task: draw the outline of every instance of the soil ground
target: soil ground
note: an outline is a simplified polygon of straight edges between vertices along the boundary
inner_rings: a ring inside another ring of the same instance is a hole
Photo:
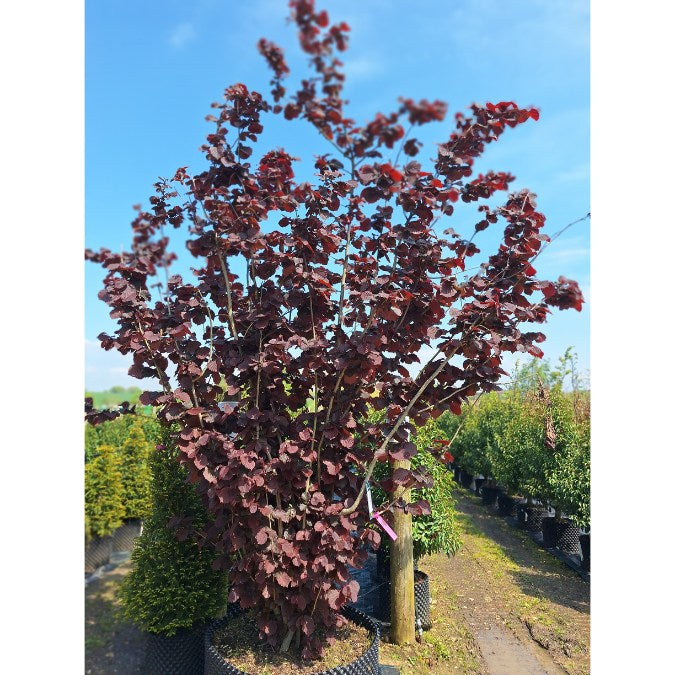
[[[433,628],[423,633],[422,642],[404,646],[381,644],[380,663],[398,666],[403,675],[421,674],[472,673],[491,675],[589,674],[590,620],[590,587],[569,568],[535,544],[527,535],[511,527],[466,490],[459,490],[457,503],[463,534],[463,547],[454,558],[438,555],[421,560],[420,568],[430,576]],[[98,675],[140,675],[145,639],[130,623],[120,618],[115,593],[121,579],[131,568],[125,563],[90,583],[86,589],[86,673]]]
[[[119,612],[120,605],[116,597],[116,592],[122,579],[131,568],[131,562],[125,562],[109,572],[105,572],[101,577],[91,581],[85,589],[85,673],[96,675],[141,675],[145,644],[145,639],[142,633],[129,622],[120,617]]]

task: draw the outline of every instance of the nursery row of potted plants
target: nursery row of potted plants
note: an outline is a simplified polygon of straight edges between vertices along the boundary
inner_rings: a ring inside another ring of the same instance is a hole
[[[589,569],[590,515],[590,412],[588,392],[563,392],[561,377],[549,379],[545,387],[539,374],[533,382],[522,382],[516,369],[513,388],[502,393],[489,393],[476,400],[458,416],[443,416],[438,420],[447,435],[454,435],[452,464],[455,480],[467,489],[474,485],[486,505],[497,505],[500,515],[514,517],[523,529],[542,534],[544,546],[577,555],[581,546],[586,553],[581,564]]]
[[[473,489],[481,498],[484,505],[496,509],[500,516],[514,518],[519,527],[529,532],[542,534],[544,548],[556,549],[569,554],[580,554],[581,564],[584,570],[590,571],[590,531],[582,532],[579,526],[559,512],[550,516],[551,509],[537,500],[510,495],[493,481],[480,476],[474,476],[456,466],[452,466],[455,480],[466,489]]]
[[[113,553],[132,551],[135,540],[141,532],[142,520],[150,510],[151,475],[149,461],[152,444],[157,428],[154,418],[130,415],[94,427],[87,423],[85,432],[85,574],[91,574],[98,568],[108,563]]]

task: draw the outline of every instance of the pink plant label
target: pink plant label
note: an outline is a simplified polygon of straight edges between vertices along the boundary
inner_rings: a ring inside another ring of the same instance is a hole
[[[373,517],[387,534],[388,534],[393,541],[397,540],[397,535],[378,512],[373,513]]]

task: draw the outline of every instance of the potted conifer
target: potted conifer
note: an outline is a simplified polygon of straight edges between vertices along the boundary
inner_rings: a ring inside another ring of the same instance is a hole
[[[124,507],[123,523],[115,532],[113,536],[113,552],[129,551],[133,549],[135,539],[140,535],[142,527],[142,521],[149,512],[151,502],[150,495],[152,475],[149,462],[151,447],[144,433],[141,419],[139,418],[129,427],[127,436],[120,448],[122,481],[122,496]]]
[[[207,513],[193,485],[188,482],[188,472],[177,460],[178,451],[167,434],[166,445],[160,445],[150,454],[151,476],[151,510],[131,556],[133,568],[121,584],[120,593],[124,615],[148,635],[143,673],[149,675],[202,675],[204,668],[204,632],[210,621],[222,614],[227,604],[227,574],[220,569],[213,570],[214,550],[199,543],[195,533],[208,525]]]
[[[123,513],[121,460],[112,445],[100,445],[98,449],[98,454],[85,465],[85,573],[93,573],[99,567],[108,563],[112,550],[112,534],[122,523]]]

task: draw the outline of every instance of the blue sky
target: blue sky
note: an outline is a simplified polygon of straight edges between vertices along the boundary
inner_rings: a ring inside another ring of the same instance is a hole
[[[527,187],[538,195],[538,205],[546,216],[549,235],[589,212],[589,9],[587,1],[515,0],[507,3],[490,0],[427,1],[414,6],[401,0],[371,0],[367,3],[345,0],[318,3],[336,20],[346,20],[351,26],[350,48],[344,55],[350,115],[360,122],[396,108],[398,96],[446,100],[450,106],[446,122],[424,127],[422,158],[432,156],[435,142],[443,142],[449,134],[453,113],[475,102],[510,100],[540,108],[542,117],[504,134],[497,143],[489,146],[478,168],[511,171],[517,178],[513,188]],[[204,165],[198,149],[210,126],[203,120],[227,86],[239,81],[266,93],[270,74],[255,47],[262,35],[284,46],[293,77],[304,74],[306,59],[297,46],[294,27],[286,23],[287,10],[285,0],[250,0],[244,3],[204,0],[194,2],[91,0],[86,2],[86,51],[85,242],[88,247],[128,248],[133,203],[146,204],[157,176],[171,176],[178,166],[187,165],[198,172]],[[589,220],[567,229],[537,260],[535,266],[541,278],[571,277],[580,283],[587,301],[581,314],[571,310],[553,314],[544,330],[549,339],[541,346],[553,362],[572,344],[577,349],[581,370],[589,369],[590,276]],[[129,362],[119,354],[100,350],[96,335],[115,329],[106,307],[97,297],[103,273],[89,262],[85,268],[85,385],[92,390],[139,383],[125,374]],[[300,179],[311,179],[312,155],[330,151],[304,123],[279,121],[269,125],[263,138],[264,149],[282,146],[301,159],[298,172]],[[458,212],[447,224],[462,232],[472,231],[473,211]],[[489,254],[497,239],[488,233],[476,243]]]

